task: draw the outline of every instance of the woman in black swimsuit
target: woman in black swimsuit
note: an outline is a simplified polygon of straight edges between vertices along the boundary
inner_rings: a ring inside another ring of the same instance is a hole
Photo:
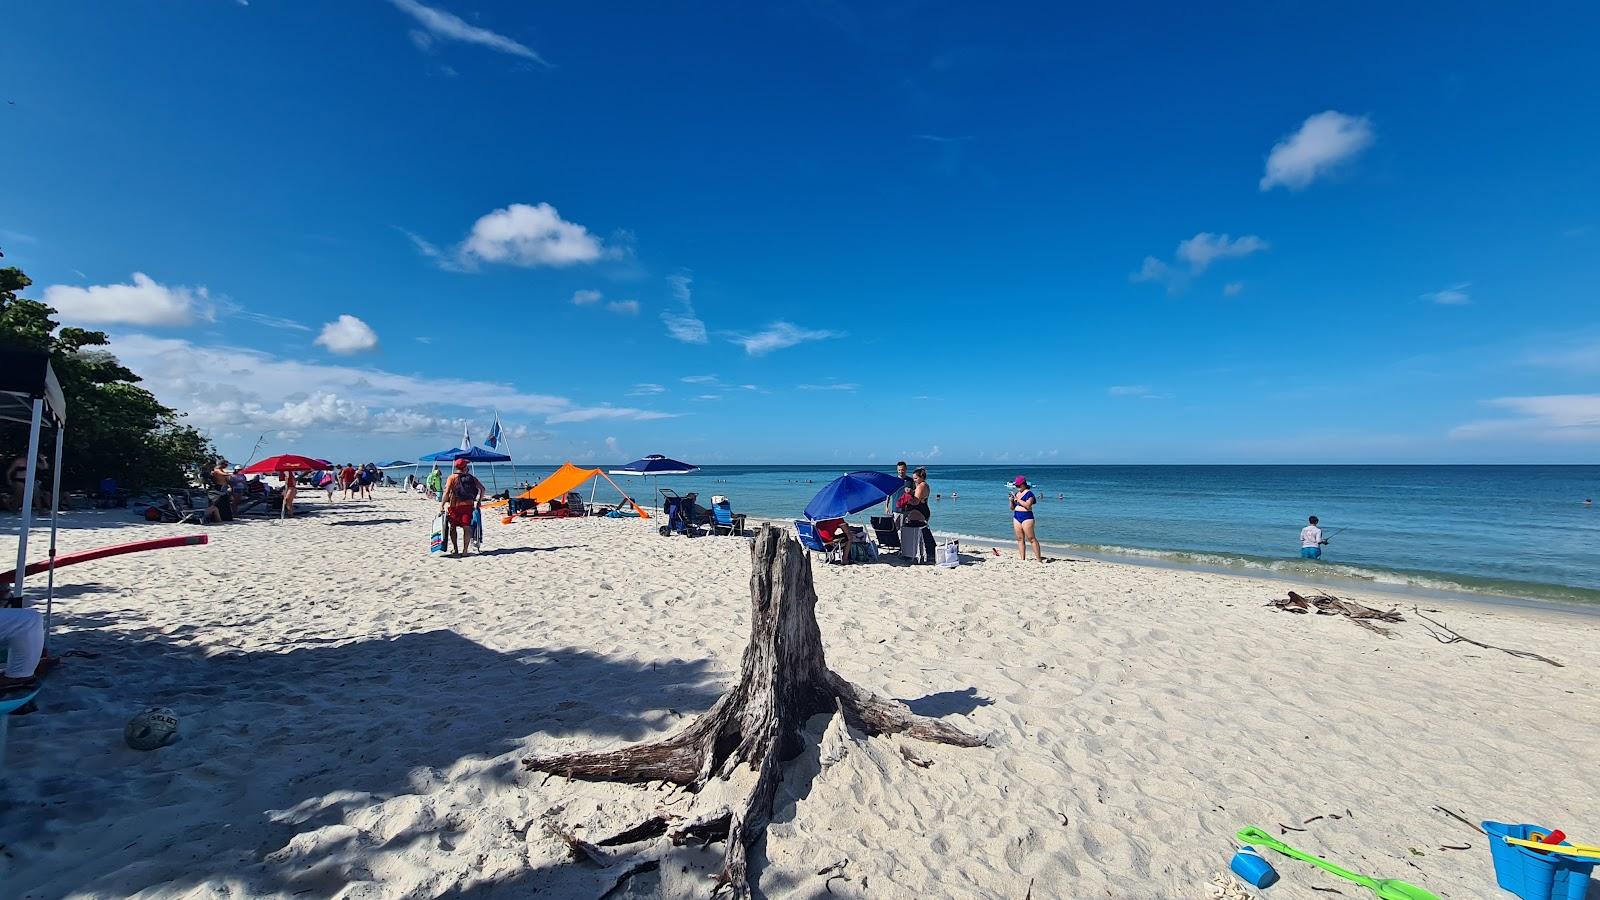
[[[935,544],[929,524],[931,513],[928,500],[931,495],[931,489],[927,481],[927,473],[925,467],[919,467],[912,473],[914,485],[910,500],[905,510],[905,523],[911,525],[922,525],[922,540],[926,562],[931,564],[935,557]]]

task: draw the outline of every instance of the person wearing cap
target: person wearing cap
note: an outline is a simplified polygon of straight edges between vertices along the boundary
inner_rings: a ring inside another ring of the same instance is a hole
[[[1027,543],[1031,540],[1037,560],[1043,562],[1042,554],[1037,536],[1033,508],[1038,499],[1025,476],[1016,476],[1010,496],[1010,505],[1013,517],[1013,529],[1018,543],[1020,560],[1027,561]]]
[[[458,458],[454,463],[454,471],[445,483],[441,503],[441,512],[446,516],[446,531],[448,543],[455,548],[449,551],[454,556],[465,553],[470,542],[473,515],[485,493],[483,484],[470,473],[468,460]]]

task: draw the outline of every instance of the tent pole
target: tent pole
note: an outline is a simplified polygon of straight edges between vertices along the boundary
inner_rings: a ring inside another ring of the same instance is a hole
[[[34,499],[38,451],[44,403],[42,398],[35,398],[33,402],[25,473],[26,481],[24,489],[18,540],[17,563],[13,581],[13,602],[22,602],[26,567],[29,533],[32,521],[32,508]]]
[[[58,421],[55,429],[56,433],[52,490],[50,543],[49,548],[49,567],[47,571],[47,591],[45,621],[45,652],[48,654],[53,607],[54,571],[57,552],[57,523],[60,505],[60,491],[65,423]]]

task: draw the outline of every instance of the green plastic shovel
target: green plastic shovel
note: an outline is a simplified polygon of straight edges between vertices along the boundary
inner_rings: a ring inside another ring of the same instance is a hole
[[[1246,844],[1264,846],[1290,857],[1307,862],[1339,877],[1368,888],[1381,900],[1441,900],[1436,895],[1422,888],[1395,879],[1373,879],[1341,868],[1316,856],[1295,849],[1274,838],[1259,828],[1251,826],[1240,830],[1236,835],[1237,839]]]

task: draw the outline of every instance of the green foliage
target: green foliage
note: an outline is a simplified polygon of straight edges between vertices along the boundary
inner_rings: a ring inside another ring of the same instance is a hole
[[[19,268],[0,268],[0,346],[49,352],[67,403],[68,416],[62,477],[63,488],[94,489],[105,476],[115,477],[125,488],[176,486],[215,453],[208,440],[193,427],[181,423],[182,414],[159,403],[151,392],[137,385],[139,377],[124,366],[105,347],[110,343],[103,332],[61,326],[52,318],[56,310],[42,303],[16,296],[33,283]],[[26,452],[26,430],[11,426],[4,431],[4,448],[9,455]]]

